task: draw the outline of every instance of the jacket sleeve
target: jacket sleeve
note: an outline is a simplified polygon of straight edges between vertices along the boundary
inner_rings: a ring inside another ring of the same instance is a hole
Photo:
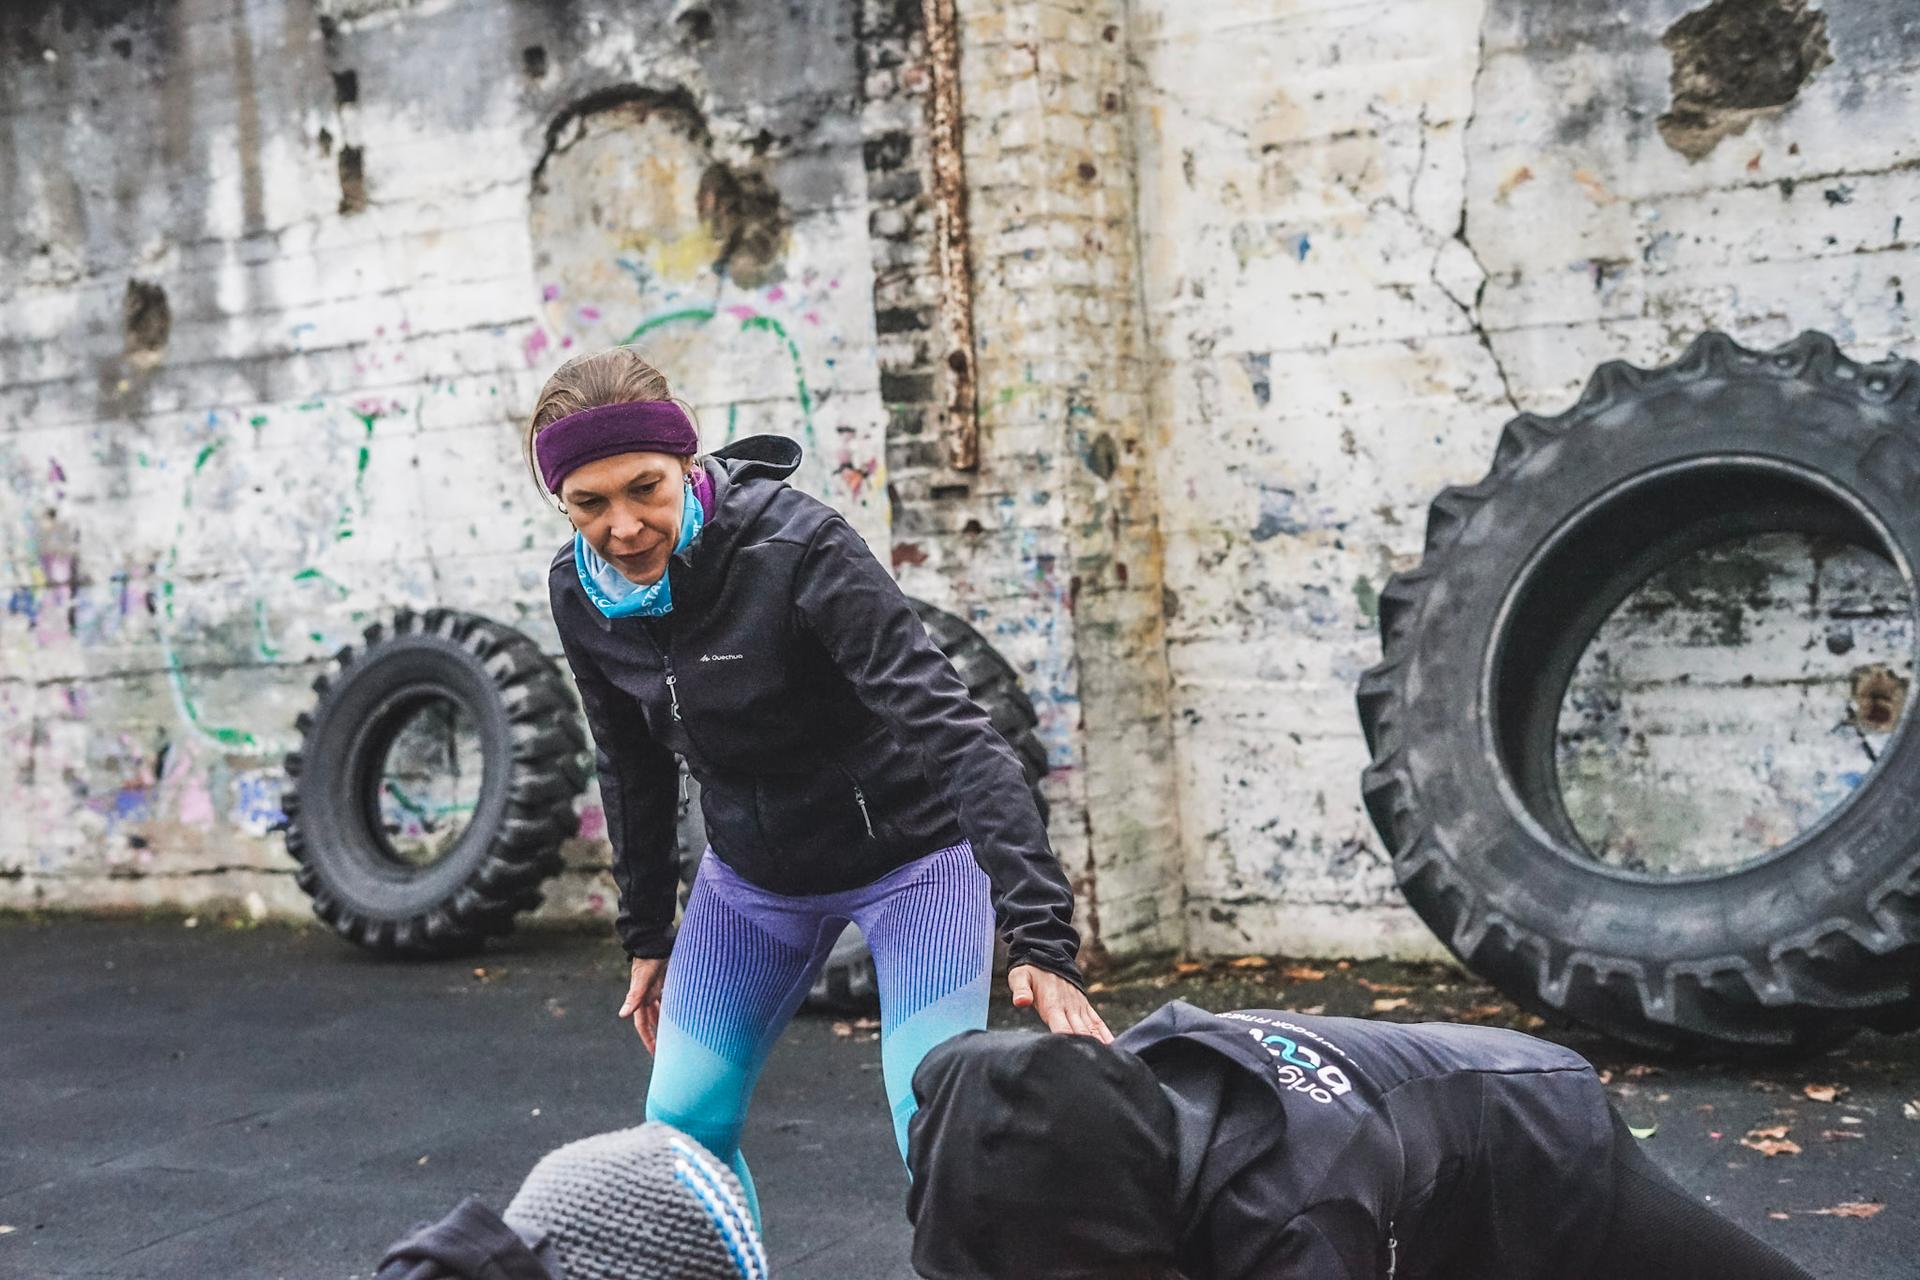
[[[619,897],[615,928],[620,944],[631,957],[663,957],[671,951],[678,886],[676,839],[678,764],[672,753],[649,735],[640,707],[605,678],[589,656],[570,640],[566,625],[559,626],[562,645],[577,686],[595,745],[595,763],[612,854],[611,866]]]
[[[1271,1206],[1244,1197],[1251,1187],[1229,1185],[1221,1195],[1230,1203],[1218,1206],[1209,1217],[1214,1280],[1374,1280],[1396,1265],[1390,1246],[1375,1233],[1371,1217],[1354,1205],[1317,1205],[1289,1219],[1275,1221]]]
[[[797,576],[795,605],[803,626],[818,639],[867,707],[884,722],[901,748],[915,756],[927,781],[948,800],[991,883],[997,922],[1014,964],[1031,964],[1083,984],[1077,964],[1078,936],[1071,924],[1073,893],[1049,843],[1045,827],[1017,759],[923,627],[900,589],[851,526],[838,516],[822,525],[809,546]]]

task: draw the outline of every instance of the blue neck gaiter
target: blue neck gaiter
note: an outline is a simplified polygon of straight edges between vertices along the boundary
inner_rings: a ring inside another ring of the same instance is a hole
[[[588,597],[604,616],[611,618],[634,616],[661,616],[671,611],[671,560],[657,583],[646,585],[634,584],[594,551],[581,533],[576,532],[574,553],[577,575]],[[679,538],[674,549],[675,555],[685,552],[696,540],[704,524],[705,515],[703,506],[689,483],[684,494]]]

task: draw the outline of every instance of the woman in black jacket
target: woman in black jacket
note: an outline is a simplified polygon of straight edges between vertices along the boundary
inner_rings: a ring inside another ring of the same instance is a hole
[[[1450,1024],[1401,1025],[1264,1009],[1214,1014],[1174,1001],[1106,1045],[1004,1032],[961,1035],[933,1051],[917,1071],[909,1163],[915,1270],[933,1280],[1728,1280],[1810,1280],[1808,1273],[1679,1190],[1645,1155],[1611,1109],[1591,1065],[1569,1050],[1514,1031]]]
[[[737,1138],[762,1063],[846,922],[858,923],[870,945],[880,983],[884,1078],[904,1156],[913,1069],[928,1050],[954,1033],[984,1025],[995,920],[1009,947],[1014,1004],[1033,1007],[1052,1031],[1111,1038],[1081,990],[1071,892],[1018,763],[864,542],[834,510],[784,483],[800,463],[799,446],[781,437],[753,437],[701,458],[693,422],[657,371],[626,346],[567,361],[544,386],[526,432],[529,459],[576,529],[550,568],[551,610],[591,726],[620,902],[616,931],[633,962],[622,1008],[654,1057],[646,1114],[694,1136],[730,1165],[753,1197]],[[675,941],[677,753],[700,783],[711,856],[703,859]]]

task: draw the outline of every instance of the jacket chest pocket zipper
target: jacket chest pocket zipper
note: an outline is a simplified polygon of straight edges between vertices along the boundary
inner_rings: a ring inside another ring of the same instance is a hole
[[[1388,1226],[1388,1234],[1387,1245],[1389,1252],[1387,1280],[1393,1280],[1397,1273],[1397,1239],[1394,1234],[1394,1224],[1390,1222]]]
[[[664,680],[670,695],[672,719],[677,722],[682,721],[681,709],[677,698],[676,683],[676,677],[669,671]]]
[[[854,795],[862,816],[868,838],[873,839],[876,835],[871,819],[868,803],[863,790],[858,783],[854,781],[853,786]]]

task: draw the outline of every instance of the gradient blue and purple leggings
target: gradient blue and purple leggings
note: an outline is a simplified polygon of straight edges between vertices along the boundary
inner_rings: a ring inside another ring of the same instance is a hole
[[[882,1010],[881,1049],[885,1088],[903,1158],[909,1120],[916,1107],[911,1088],[912,1072],[931,1049],[953,1035],[986,1026],[993,943],[993,919],[988,881],[965,843],[930,854],[860,888],[826,895],[784,896],[751,885],[709,852],[699,867],[667,971],[646,1116],[670,1124],[701,1142],[738,1175],[758,1220],[757,1195],[738,1144],[752,1092],[772,1046],[811,986],[837,937],[849,921],[861,928],[874,958]]]

